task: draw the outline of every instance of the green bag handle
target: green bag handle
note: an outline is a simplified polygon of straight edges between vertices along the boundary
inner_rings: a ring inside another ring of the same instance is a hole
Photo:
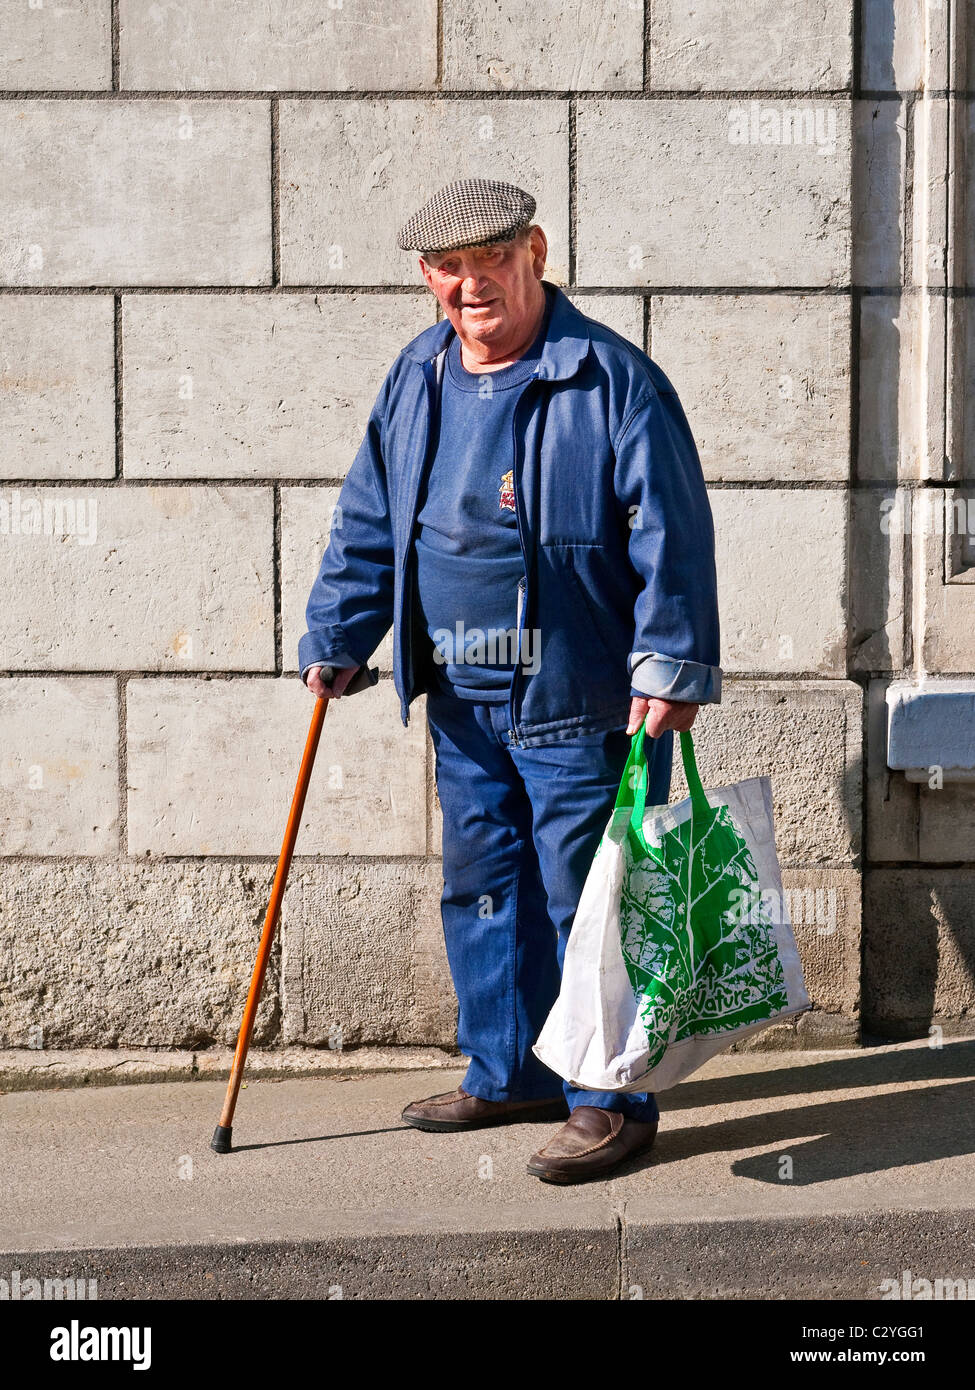
[[[630,826],[641,839],[648,784],[648,769],[645,751],[645,723],[641,723],[640,729],[633,735],[629,754],[623,773],[614,809],[630,808]],[[697,767],[691,732],[680,733],[681,756],[692,807],[692,816],[703,817],[709,815],[713,809],[707,799]]]

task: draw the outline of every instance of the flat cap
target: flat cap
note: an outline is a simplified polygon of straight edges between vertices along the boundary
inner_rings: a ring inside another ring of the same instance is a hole
[[[399,232],[397,240],[400,249],[427,252],[447,251],[469,246],[487,245],[512,238],[518,230],[530,224],[536,208],[536,201],[531,195],[514,185],[489,179],[476,178],[451,182],[440,189],[407,222]]]

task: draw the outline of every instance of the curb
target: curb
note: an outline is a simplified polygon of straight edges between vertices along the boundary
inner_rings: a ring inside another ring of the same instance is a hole
[[[0,1051],[0,1093],[61,1088],[201,1080],[225,1080],[229,1077],[233,1051],[86,1050],[38,1051],[16,1049]],[[311,1049],[251,1050],[247,1056],[247,1079],[287,1079],[321,1076],[336,1078],[374,1072],[450,1069],[466,1066],[467,1058],[439,1048],[365,1048],[343,1051]]]
[[[683,1223],[617,1220],[585,1229],[557,1228],[461,1232],[426,1229],[409,1233],[344,1235],[324,1239],[18,1253],[5,1255],[6,1268],[17,1275],[17,1297],[40,1297],[40,1293],[21,1293],[27,1280],[82,1280],[75,1299],[96,1295],[98,1299],[222,1300],[227,1299],[366,1300],[579,1299],[604,1301],[850,1299],[873,1301],[909,1298],[954,1300],[974,1296],[971,1211],[915,1209],[776,1219],[758,1218]],[[959,1279],[967,1284],[968,1293],[949,1287]]]

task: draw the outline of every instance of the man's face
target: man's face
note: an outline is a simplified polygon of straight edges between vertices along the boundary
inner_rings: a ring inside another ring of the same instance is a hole
[[[527,238],[493,245],[430,254],[419,261],[423,278],[440,303],[446,316],[463,342],[480,346],[500,355],[507,350],[521,345],[538,317],[540,285],[547,253],[547,242],[542,228],[534,227]]]

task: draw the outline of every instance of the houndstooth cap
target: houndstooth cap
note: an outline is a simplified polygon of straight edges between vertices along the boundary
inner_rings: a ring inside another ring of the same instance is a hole
[[[509,240],[520,229],[530,224],[536,208],[536,201],[531,195],[514,185],[489,179],[476,178],[451,182],[440,189],[407,222],[399,232],[397,240],[400,249],[424,252],[439,252]]]

